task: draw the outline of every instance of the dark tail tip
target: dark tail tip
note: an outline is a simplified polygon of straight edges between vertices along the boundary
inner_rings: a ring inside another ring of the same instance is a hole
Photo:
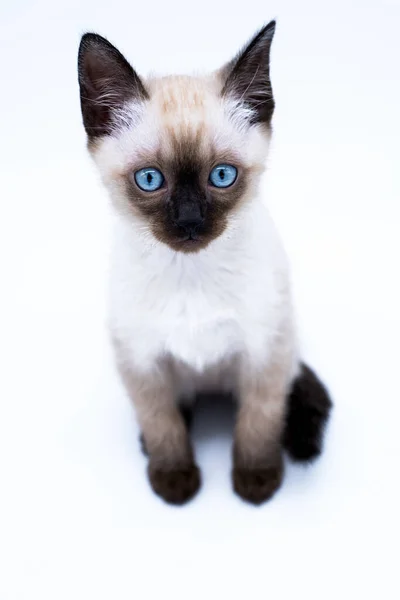
[[[333,404],[325,387],[314,372],[307,365],[302,364],[300,374],[294,382],[288,400],[288,413],[283,443],[290,457],[296,461],[311,462],[322,453],[324,432]]]

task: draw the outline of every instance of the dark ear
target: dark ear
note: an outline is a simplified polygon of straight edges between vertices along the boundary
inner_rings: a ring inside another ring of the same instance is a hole
[[[270,49],[275,30],[275,20],[268,23],[248,44],[221,72],[224,79],[222,96],[231,96],[243,102],[255,112],[251,122],[256,123],[260,122],[269,124],[274,110],[274,102],[270,78]]]
[[[80,90],[81,107],[84,126],[89,137],[93,138],[109,134],[113,123],[114,111],[122,107],[125,102],[135,98],[142,100],[149,98],[147,92],[139,77],[120,52],[104,38],[96,34],[86,33],[81,40],[78,56],[78,74]]]

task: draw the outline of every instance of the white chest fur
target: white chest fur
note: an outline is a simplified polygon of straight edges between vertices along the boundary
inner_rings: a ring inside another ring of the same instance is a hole
[[[134,364],[147,371],[159,355],[171,354],[199,372],[237,352],[248,352],[255,361],[265,361],[271,341],[285,320],[291,318],[288,291],[286,259],[272,223],[264,207],[259,204],[237,216],[225,233],[205,250],[195,254],[176,253],[161,243],[146,245],[145,238],[132,231],[127,222],[117,222],[116,227],[111,283],[111,326],[115,335],[124,343]]]

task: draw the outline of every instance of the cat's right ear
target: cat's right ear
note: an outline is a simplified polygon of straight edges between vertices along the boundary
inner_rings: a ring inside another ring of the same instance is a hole
[[[89,139],[92,139],[109,134],[115,121],[115,114],[129,101],[135,99],[141,101],[148,99],[148,94],[140,78],[124,57],[114,46],[101,36],[93,33],[86,33],[81,40],[78,56],[78,75],[80,90],[80,95],[83,123]]]

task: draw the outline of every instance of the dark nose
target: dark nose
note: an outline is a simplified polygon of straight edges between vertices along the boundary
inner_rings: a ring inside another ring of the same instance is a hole
[[[175,224],[182,228],[186,233],[192,235],[197,232],[200,227],[204,222],[204,218],[202,214],[199,206],[195,204],[184,204],[179,207],[178,213],[175,219]]]

